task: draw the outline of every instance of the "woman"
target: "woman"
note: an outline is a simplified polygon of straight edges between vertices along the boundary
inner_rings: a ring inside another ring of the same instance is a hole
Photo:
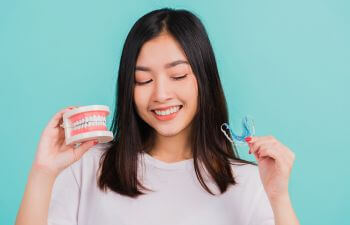
[[[272,225],[299,224],[291,204],[288,191],[288,181],[294,158],[293,152],[271,136],[252,137],[248,139],[250,150],[258,161],[258,165],[239,158],[237,151],[220,131],[220,125],[228,120],[228,111],[213,51],[207,34],[200,20],[190,11],[165,8],[147,13],[135,23],[127,37],[122,53],[118,77],[116,110],[112,123],[112,128],[115,138],[112,143],[96,145],[93,141],[87,142],[75,149],[64,144],[63,130],[60,126],[63,113],[73,108],[72,106],[57,113],[48,124],[42,134],[21,206],[18,213],[16,224],[58,224],[84,224],[153,224],[199,224]]]

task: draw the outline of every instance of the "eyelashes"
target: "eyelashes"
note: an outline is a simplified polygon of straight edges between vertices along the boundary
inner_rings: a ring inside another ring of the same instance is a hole
[[[173,79],[178,80],[185,78],[187,75],[186,73],[185,75],[178,77],[173,77]]]
[[[136,81],[134,82],[138,85],[144,85],[151,82],[153,80],[149,80],[145,82],[136,82]],[[187,74],[185,74],[185,75],[177,77],[171,77],[175,80],[180,80],[185,78],[186,76],[187,78]]]

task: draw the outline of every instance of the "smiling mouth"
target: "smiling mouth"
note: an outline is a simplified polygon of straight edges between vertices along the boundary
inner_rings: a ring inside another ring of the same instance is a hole
[[[178,111],[182,109],[183,105],[178,105],[170,107],[169,108],[169,109],[173,107],[178,107],[179,106],[180,107]],[[155,111],[167,111],[165,110],[160,110],[154,109],[156,110],[149,110],[155,113]]]
[[[180,107],[178,111],[171,113],[167,115],[160,115],[155,112],[155,110],[151,110],[153,115],[159,120],[163,120],[162,121],[166,120],[170,120],[176,117],[176,116],[180,111],[183,107],[183,105],[179,105]]]

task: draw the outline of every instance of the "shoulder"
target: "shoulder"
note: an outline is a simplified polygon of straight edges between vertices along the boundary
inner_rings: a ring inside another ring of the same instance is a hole
[[[240,176],[248,176],[256,174],[258,171],[258,167],[259,166],[245,163],[233,163],[235,164],[231,164],[231,168],[235,174],[235,175]]]
[[[237,163],[231,165],[232,172],[235,179],[239,186],[243,186],[245,188],[251,189],[255,189],[255,190],[262,187],[261,179],[260,178],[259,169],[257,165]]]
[[[263,224],[274,224],[274,216],[272,208],[269,200],[262,183],[260,176],[259,168],[257,165],[247,164],[240,165],[232,165],[233,174],[237,182],[237,192],[238,198],[241,198],[240,205],[240,209],[242,210],[243,214],[248,216],[249,220],[248,224],[254,224],[252,225]]]
[[[72,174],[80,187],[84,181],[92,180],[95,180],[97,175],[98,169],[100,164],[100,160],[103,154],[106,150],[108,146],[109,145],[103,144],[97,144],[89,149],[78,161],[74,163],[69,167],[64,170],[71,170]]]
[[[72,165],[73,168],[76,167],[82,166],[82,164],[94,164],[99,161],[101,157],[106,150],[108,146],[109,145],[103,144],[97,144],[89,149],[81,158],[81,159],[76,162],[73,164]]]
[[[107,144],[98,144],[92,147],[85,153],[81,159],[86,160],[86,159],[100,157],[105,151],[109,145]]]

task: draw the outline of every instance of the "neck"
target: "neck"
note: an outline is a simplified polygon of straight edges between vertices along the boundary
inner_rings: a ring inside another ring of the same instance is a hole
[[[180,161],[192,158],[192,154],[191,147],[189,142],[188,137],[189,136],[187,130],[189,129],[184,130],[178,134],[173,136],[163,136],[157,133],[155,137],[154,147],[149,151],[149,154],[153,157],[165,162],[170,162],[168,163]]]

